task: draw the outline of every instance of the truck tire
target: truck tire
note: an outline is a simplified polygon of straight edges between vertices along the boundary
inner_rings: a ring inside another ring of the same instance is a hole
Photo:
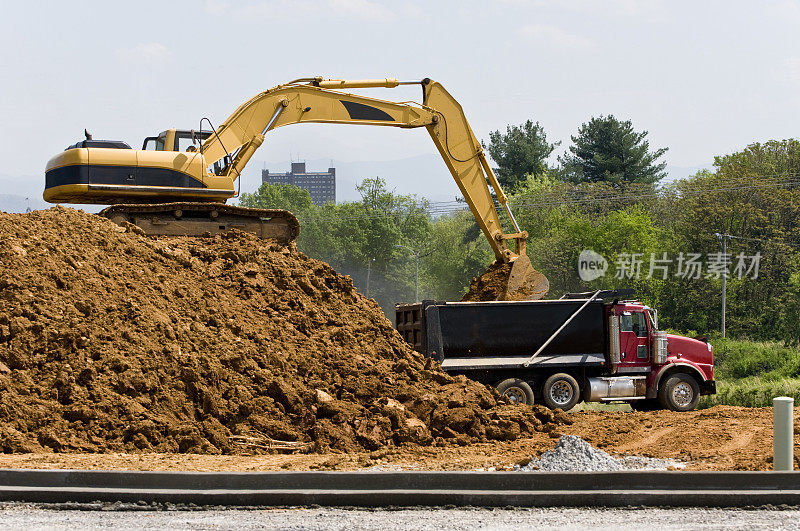
[[[699,386],[696,380],[690,375],[683,373],[677,373],[667,377],[666,381],[659,387],[658,394],[659,401],[663,407],[676,411],[690,411],[695,410],[699,402],[700,394]]]
[[[497,391],[502,395],[510,399],[513,403],[531,405],[534,403],[534,394],[532,389],[529,384],[522,380],[514,378],[510,378],[499,383],[496,387]]]
[[[573,408],[581,399],[579,386],[575,378],[568,374],[564,373],[556,373],[548,378],[545,382],[542,389],[543,397],[545,404],[552,409],[560,409],[567,411]]]

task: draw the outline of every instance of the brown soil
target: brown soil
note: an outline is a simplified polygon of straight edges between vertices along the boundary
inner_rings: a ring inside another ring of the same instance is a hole
[[[469,302],[506,300],[512,301],[535,300],[541,299],[547,295],[549,288],[549,282],[543,274],[535,270],[527,256],[520,256],[512,263],[504,263],[493,262],[487,270],[478,277],[472,279],[468,292],[462,297],[462,301]]]
[[[148,238],[136,227],[121,228],[97,216],[70,209],[56,208],[24,215],[0,214],[0,452],[187,452],[207,454],[268,451],[273,440],[294,442],[311,451],[373,451],[411,443],[426,446],[466,445],[494,440],[512,440],[558,429],[569,420],[542,408],[514,408],[491,389],[461,377],[450,377],[405,344],[375,302],[358,294],[349,278],[291,248],[280,247],[244,233],[212,238]]]
[[[709,409],[683,413],[667,411],[643,412],[588,412],[574,415],[575,424],[566,429],[565,433],[580,435],[595,446],[613,454],[632,455],[677,459],[687,462],[690,469],[725,470],[771,470],[772,448],[772,408],[749,408],[729,406],[716,406]],[[795,413],[795,433],[800,435],[800,408]],[[796,468],[800,465],[799,454],[796,458]]]
[[[473,302],[503,300],[512,266],[512,263],[507,263],[493,262],[484,273],[477,277],[473,277],[468,292],[460,299],[465,302]]]
[[[495,468],[502,471],[516,464],[527,463],[532,457],[552,448],[561,433],[578,435],[613,455],[642,455],[683,460],[689,470],[771,470],[772,434],[772,411],[768,408],[744,408],[718,406],[711,409],[692,413],[654,412],[581,412],[568,414],[574,423],[549,433],[536,433],[511,441],[491,441],[464,446],[424,447],[415,446],[387,447],[376,451],[334,452],[289,455],[281,454],[246,456],[138,453],[134,454],[30,454],[0,455],[0,467],[153,470],[243,471],[280,470],[355,470],[371,468],[390,470],[469,470]],[[800,408],[795,419],[796,431],[800,435]],[[800,470],[800,459],[796,458],[795,468]]]

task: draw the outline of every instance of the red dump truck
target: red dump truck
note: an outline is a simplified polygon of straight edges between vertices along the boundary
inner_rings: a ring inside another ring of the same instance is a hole
[[[667,409],[689,412],[697,407],[700,395],[715,393],[713,350],[708,342],[658,331],[657,311],[632,298],[635,290],[618,289],[566,295],[559,300],[474,302],[426,302],[396,305],[396,327],[406,341],[422,354],[438,361],[447,373],[460,374],[492,386],[515,402],[527,404],[540,403],[567,411],[580,402],[628,402],[636,410]]]

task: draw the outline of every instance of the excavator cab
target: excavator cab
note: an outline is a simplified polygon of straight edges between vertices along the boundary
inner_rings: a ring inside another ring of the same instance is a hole
[[[211,136],[212,131],[203,131],[185,130],[169,129],[162,132],[157,136],[145,138],[143,143],[142,150],[159,151],[177,151],[181,152],[188,151],[196,151],[201,143]]]
[[[200,150],[200,145],[214,133],[211,131],[203,131],[171,129],[162,132],[157,136],[145,138],[142,147],[142,151],[196,152]],[[227,155],[208,167],[208,173],[213,175],[220,176],[225,175],[227,166],[230,162],[230,156]]]

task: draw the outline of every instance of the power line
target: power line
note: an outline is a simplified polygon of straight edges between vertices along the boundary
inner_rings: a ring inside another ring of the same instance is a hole
[[[588,197],[578,197],[571,199],[565,199],[559,196],[565,194],[580,194],[583,190],[566,190],[559,192],[546,192],[546,194],[559,199],[540,198],[520,201],[512,198],[510,202],[514,208],[533,208],[600,203],[613,201],[620,202],[626,202],[664,196],[666,190],[645,190],[633,192],[622,192],[610,191],[606,193],[593,193],[592,189],[586,192],[594,194]],[[781,181],[780,178],[792,177],[800,174],[783,174],[774,176],[759,176],[760,181],[757,185],[752,183],[754,177],[747,178],[746,183],[729,183],[724,186],[714,186],[692,187],[680,190],[677,196],[681,197],[725,191],[737,191],[761,189],[779,187],[788,187],[800,185],[800,179],[788,179]],[[431,213],[446,213],[466,210],[468,206],[462,201],[433,202],[422,201],[415,205],[419,210]],[[361,219],[365,217],[382,217],[396,215],[400,212],[388,212],[375,210],[345,217],[337,216],[330,217],[331,220],[342,219]],[[305,219],[322,218],[326,216],[306,216]]]
[[[584,191],[574,189],[557,192],[547,191],[544,198],[521,200],[512,198],[509,202],[513,209],[531,210],[537,208],[588,205],[612,202],[624,203],[663,197],[673,189],[645,190],[633,192],[618,192],[596,193],[588,197],[578,197],[571,199],[560,197],[564,194],[579,194]],[[689,186],[676,192],[676,198],[706,195],[719,192],[757,190],[772,188],[800,186],[800,174],[781,174],[752,177],[747,177],[744,183],[731,182],[723,186],[706,186],[692,187],[692,181],[684,182]],[[309,216],[302,216],[300,220],[327,222],[392,217],[400,215],[407,216],[407,211],[381,211],[376,210],[343,216],[327,216],[322,213]],[[423,201],[414,205],[422,212],[431,215],[442,215],[468,210],[467,205],[461,201],[431,202]],[[753,184],[753,179],[759,179],[758,184]],[[554,199],[546,199],[548,194]],[[593,193],[591,189],[586,193]]]
[[[793,243],[788,242],[784,240],[772,238],[754,238],[750,237],[736,236],[728,234],[721,234],[721,236],[731,239],[735,239],[739,240],[759,242],[764,243],[777,243],[797,248],[800,248],[800,245]]]

